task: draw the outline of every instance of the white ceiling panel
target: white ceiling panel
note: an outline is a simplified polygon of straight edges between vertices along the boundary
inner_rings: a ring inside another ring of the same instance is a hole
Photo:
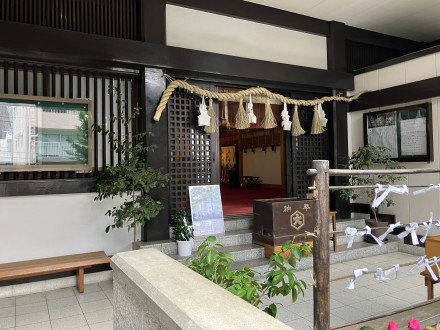
[[[418,41],[423,41],[428,42],[440,39],[440,0],[245,0],[251,2],[329,21],[338,21],[351,26],[382,33]]]

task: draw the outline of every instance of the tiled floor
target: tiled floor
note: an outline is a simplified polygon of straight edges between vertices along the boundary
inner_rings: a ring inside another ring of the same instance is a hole
[[[113,329],[113,307],[112,303],[113,291],[113,286],[111,281],[96,284],[86,285],[84,293],[79,293],[76,288],[68,288],[28,295],[0,299],[0,329],[30,329],[34,330],[57,329]]]
[[[346,289],[350,279],[339,280],[331,282],[330,292],[331,326],[337,326],[360,320],[385,313],[421,302],[426,300],[426,289],[423,278],[419,274],[421,270],[417,270],[411,275],[405,275],[411,266],[402,267],[399,278],[395,280],[395,275],[390,276],[391,280],[388,284],[374,280],[374,273],[379,266],[386,269],[397,263],[402,264],[415,261],[417,256],[398,252],[398,253],[385,254],[331,265],[331,278],[337,278],[352,274],[354,269],[367,267],[370,271],[355,281],[355,290]],[[0,299],[0,329],[112,329],[112,281],[89,285],[85,285],[85,292],[80,294],[75,288],[69,288],[29,295]],[[300,297],[297,302],[292,303],[290,297],[277,297],[272,300],[278,304],[278,319],[295,329],[312,329],[313,319],[313,290],[308,288],[304,297]],[[311,270],[296,272],[297,277],[311,283]],[[437,287],[437,291],[436,297],[440,296],[440,291]]]
[[[424,279],[419,273],[424,269],[417,269],[410,275],[405,274],[412,266],[401,267],[400,272],[400,277],[396,280],[395,273],[389,276],[391,279],[389,283],[378,282],[374,277],[377,268],[389,269],[394,264],[416,263],[417,256],[398,252],[370,257],[331,265],[330,270],[330,278],[338,278],[352,274],[354,269],[367,267],[370,272],[356,279],[354,291],[346,289],[351,279],[338,280],[330,283],[330,319],[331,327],[338,326],[383,314],[422,302],[427,300],[427,291],[424,283]],[[279,303],[277,318],[295,329],[313,329],[313,290],[309,287],[304,297],[299,297],[296,303],[291,303],[290,297],[277,297],[273,300]],[[311,284],[311,270],[296,272],[298,278]],[[435,287],[435,298],[440,296],[440,289]]]

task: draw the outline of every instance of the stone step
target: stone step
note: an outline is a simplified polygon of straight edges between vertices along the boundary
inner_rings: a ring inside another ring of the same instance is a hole
[[[399,249],[399,242],[395,241],[391,241],[381,247],[379,245],[363,242],[357,242],[353,244],[352,248],[346,250],[346,247],[341,247],[336,253],[331,250],[330,257],[330,264],[333,264],[347,261],[381,254],[397,252]],[[232,269],[236,269],[246,267],[250,268],[256,272],[256,273],[263,274],[268,271],[268,263],[269,259],[263,258],[234,262]],[[297,270],[313,269],[313,257],[311,256],[302,259],[297,265]]]
[[[228,230],[222,235],[216,234],[217,241],[224,246],[231,246],[247,244],[252,244],[252,214],[247,215],[231,216],[225,217],[225,226]],[[164,241],[144,242],[138,242],[138,248],[155,248],[164,253],[170,255],[177,255],[177,243],[172,240],[162,240]],[[347,226],[361,228],[364,226],[364,220],[344,220],[337,222],[337,230],[344,230]],[[348,243],[348,237],[341,233],[337,236],[338,247]],[[193,250],[197,249],[199,245],[203,242],[206,236],[196,237]],[[359,242],[363,241],[363,237],[355,237],[354,242]],[[329,241],[330,249],[333,250],[333,242]]]
[[[247,244],[252,244],[252,229],[239,229],[237,230],[232,230],[226,231],[224,235],[215,234],[218,243],[224,246],[233,246]],[[177,242],[170,240],[162,240],[164,241],[144,242],[138,242],[137,244],[138,248],[144,249],[145,248],[155,248],[160,251],[168,255],[172,255],[177,254]],[[193,250],[196,250],[204,240],[206,236],[195,237]]]
[[[253,215],[252,213],[250,214],[246,214],[229,216],[225,216],[224,219],[225,227],[225,231],[244,229],[251,229],[253,225]]]
[[[346,227],[358,228],[362,228],[365,227],[365,219],[342,219],[336,221],[336,230],[341,231],[345,230]],[[332,224],[330,221],[330,227],[332,231]]]
[[[244,261],[264,258],[264,247],[254,244],[240,244],[242,245],[226,246],[219,250],[226,253],[231,253],[233,257],[234,261],[238,262],[240,261]],[[185,262],[189,257],[181,257],[176,254],[174,254],[169,256],[180,262]]]
[[[226,216],[224,218],[225,232],[227,232],[233,230],[248,229],[252,228],[253,222],[253,214],[240,214],[242,215],[238,215]],[[169,233],[170,237],[172,237],[172,233],[173,227],[169,227]]]

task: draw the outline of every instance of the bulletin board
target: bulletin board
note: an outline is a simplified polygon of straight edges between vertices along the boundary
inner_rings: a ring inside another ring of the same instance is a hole
[[[363,115],[364,127],[364,145],[383,146],[389,148],[391,153],[391,158],[395,160],[404,162],[429,161],[433,161],[433,154],[432,147],[433,143],[432,130],[432,107],[431,103],[424,103],[415,105],[375,112],[366,113]]]

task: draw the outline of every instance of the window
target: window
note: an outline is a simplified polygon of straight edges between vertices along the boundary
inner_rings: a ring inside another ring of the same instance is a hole
[[[13,95],[0,95],[0,171],[32,171],[75,170],[91,170],[91,133],[89,117],[91,119],[91,102],[87,100],[66,99]]]

